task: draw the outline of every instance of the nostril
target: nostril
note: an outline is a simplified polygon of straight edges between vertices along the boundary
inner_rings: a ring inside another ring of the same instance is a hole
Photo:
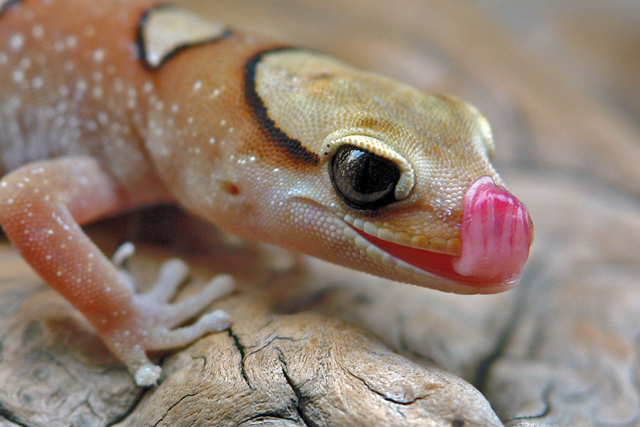
[[[533,236],[533,226],[526,207],[514,196],[503,187],[496,185],[491,177],[483,176],[476,180],[465,193],[463,204],[463,217],[461,225],[461,256],[454,264],[455,271],[462,275],[494,281],[498,280],[515,281],[519,280],[522,268],[526,262]]]

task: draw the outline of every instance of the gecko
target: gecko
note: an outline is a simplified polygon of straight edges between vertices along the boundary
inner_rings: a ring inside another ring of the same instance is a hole
[[[151,0],[0,0],[0,225],[18,252],[43,279],[65,298],[87,319],[112,353],[125,364],[139,386],[156,385],[162,370],[151,362],[146,352],[181,347],[208,333],[228,329],[231,318],[221,310],[201,315],[192,325],[180,327],[233,287],[230,277],[216,277],[199,295],[181,302],[170,303],[181,275],[168,268],[149,293],[137,293],[133,285],[85,234],[80,226],[110,215],[156,203],[174,203],[241,238],[265,242],[388,279],[459,294],[494,293],[510,289],[519,282],[533,240],[533,227],[527,208],[507,190],[490,161],[494,148],[491,126],[477,109],[455,97],[429,94],[383,76],[359,70],[318,51],[242,33],[188,11]]]

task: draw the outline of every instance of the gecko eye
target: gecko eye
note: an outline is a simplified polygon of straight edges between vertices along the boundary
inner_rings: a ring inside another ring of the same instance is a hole
[[[332,158],[329,167],[330,177],[334,188],[340,197],[348,206],[358,209],[371,209],[383,207],[395,201],[394,192],[400,177],[400,171],[396,164],[390,160],[353,145],[344,144],[336,152]]]

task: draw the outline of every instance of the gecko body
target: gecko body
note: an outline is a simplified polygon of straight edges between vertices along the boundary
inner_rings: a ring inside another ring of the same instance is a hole
[[[144,352],[183,345],[208,332],[227,328],[230,319],[218,312],[204,316],[191,327],[175,328],[229,289],[229,280],[221,279],[193,300],[175,305],[167,303],[174,285],[165,283],[149,294],[139,296],[80,228],[82,224],[128,209],[159,202],[176,203],[229,232],[245,238],[267,242],[390,279],[457,293],[492,293],[508,289],[518,282],[532,242],[532,226],[526,208],[506,190],[489,160],[494,146],[489,123],[476,109],[452,97],[431,95],[379,75],[360,71],[317,51],[296,48],[246,35],[183,10],[145,0],[0,0],[0,149],[0,224],[22,255],[43,278],[84,314],[111,350],[125,363],[141,385],[154,384],[159,374]]]

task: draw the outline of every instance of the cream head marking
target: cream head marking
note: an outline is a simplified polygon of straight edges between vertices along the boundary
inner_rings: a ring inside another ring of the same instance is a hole
[[[177,53],[183,49],[219,40],[228,36],[230,32],[225,26],[208,21],[197,15],[186,10],[166,5],[161,5],[147,10],[141,21],[137,38],[142,60],[146,66],[153,69],[159,67]]]

